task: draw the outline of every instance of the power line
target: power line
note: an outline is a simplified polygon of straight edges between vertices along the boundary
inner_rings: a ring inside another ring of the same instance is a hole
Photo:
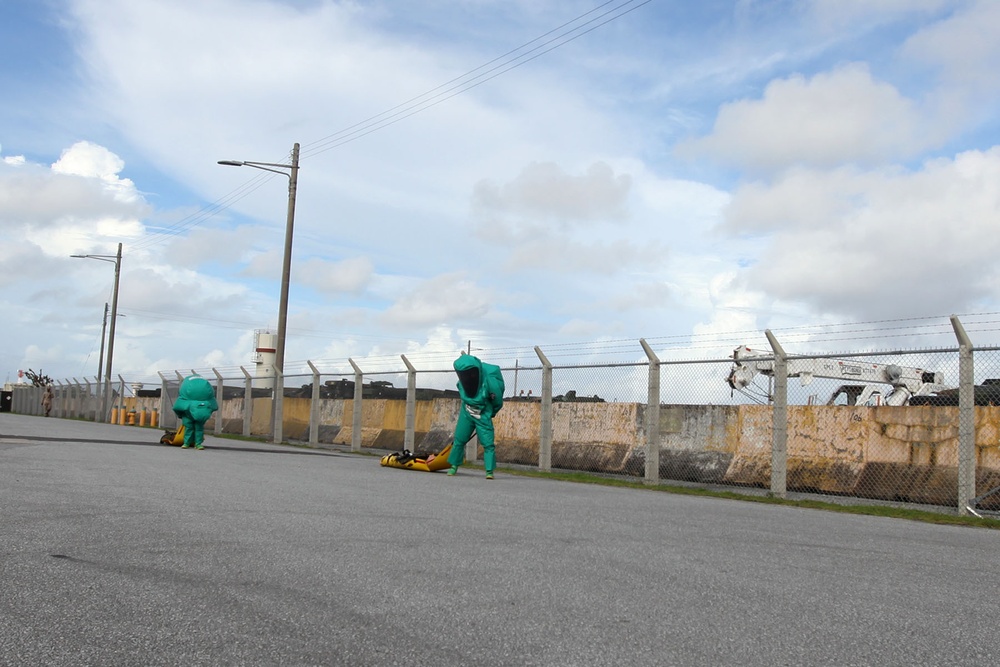
[[[255,176],[223,197],[174,223],[129,246],[129,249],[133,251],[156,246],[201,224],[220,213],[258,189],[277,175],[266,172],[259,172]]]
[[[447,82],[405,102],[318,140],[304,144],[300,160],[328,151],[387,127],[483,84],[579,38],[653,1],[651,0],[609,0],[552,30]],[[265,172],[255,176],[223,197],[140,241],[131,246],[132,250],[149,248],[200,225],[249,195],[276,175]],[[573,24],[579,24],[518,55],[526,48]],[[578,23],[583,19],[616,2],[616,6],[585,22]],[[481,70],[486,70],[471,78],[467,78]]]
[[[419,96],[322,139],[305,145],[302,156],[312,156],[354,141],[434,106],[485,83],[527,63],[635,10],[653,0],[643,0],[631,7],[626,7],[639,0],[628,0],[616,7],[537,46],[511,58],[507,57],[559,30],[576,22],[611,2],[609,2],[519,47]],[[485,69],[485,71],[467,80],[470,75]],[[486,68],[497,61],[502,61],[493,67]]]

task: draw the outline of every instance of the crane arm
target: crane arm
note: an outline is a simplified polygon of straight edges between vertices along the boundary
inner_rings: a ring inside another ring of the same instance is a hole
[[[910,395],[930,393],[945,388],[943,374],[914,367],[907,367],[894,364],[882,364],[853,359],[817,358],[791,358],[786,363],[788,377],[799,377],[802,385],[808,385],[814,377],[842,380],[858,384],[887,384],[893,387],[893,394],[899,393],[891,404],[905,404]],[[774,376],[774,362],[773,353],[742,346],[735,349],[733,355],[734,363],[726,382],[734,389],[742,389],[749,385],[757,375]]]

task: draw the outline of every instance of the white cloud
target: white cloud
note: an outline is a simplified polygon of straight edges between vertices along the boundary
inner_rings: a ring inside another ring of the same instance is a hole
[[[733,332],[753,331],[757,323],[757,317],[763,309],[764,293],[748,290],[738,271],[728,271],[712,276],[707,286],[710,298],[713,304],[712,317],[709,322],[699,323],[693,329],[693,333],[702,340],[731,337]],[[730,350],[720,350],[728,353]]]
[[[258,226],[244,225],[229,229],[217,228],[196,228],[183,235],[179,235],[166,244],[164,255],[172,265],[192,269],[207,263],[216,263],[237,265],[248,261],[255,255],[256,237],[261,230]]]
[[[348,143],[337,132],[443,83],[565,20],[574,10],[564,3],[527,3],[522,13],[505,4],[359,3],[214,0],[74,0],[64,4],[34,3],[72,31],[59,34],[73,85],[60,80],[62,100],[80,96],[58,126],[27,128],[47,141],[24,142],[22,125],[1,140],[20,155],[0,161],[0,302],[17,332],[0,363],[21,362],[28,341],[42,351],[62,345],[70,365],[87,357],[76,345],[100,335],[100,315],[112,283],[110,266],[67,258],[71,253],[113,253],[119,241],[125,244],[119,348],[123,368],[245,360],[247,328],[273,324],[281,270],[286,178],[216,165],[223,158],[282,162],[293,142],[302,142],[289,320],[289,358],[385,356],[397,364],[400,351],[428,354],[474,339],[503,347],[585,338],[687,336],[722,342],[727,328],[896,311],[921,314],[953,304],[995,304],[999,282],[989,224],[995,223],[996,70],[995,3],[961,0],[764,2],[732,0],[709,14],[654,3],[491,81]],[[676,161],[675,142],[693,132],[703,133],[682,147],[681,155],[713,160]],[[227,210],[199,218],[202,205],[223,200]],[[44,108],[40,96],[23,108]]]
[[[554,163],[532,163],[525,167],[515,179],[501,186],[488,180],[480,181],[474,189],[473,206],[489,215],[510,215],[570,222],[621,220],[627,216],[626,204],[632,180],[628,174],[615,175],[610,166],[603,162],[597,162],[588,167],[585,173],[578,176],[569,175]]]
[[[134,226],[148,210],[144,202],[136,198],[121,199],[119,184],[88,176],[56,174],[37,165],[26,164],[9,169],[0,168],[0,226],[9,231],[26,226],[41,227],[71,226],[90,232],[95,225],[112,217],[129,226]]]
[[[919,14],[930,15],[954,5],[956,0],[808,0],[808,7],[820,26],[842,28],[859,25],[868,25],[879,22],[886,22],[901,16]]]
[[[985,85],[995,90],[998,84],[994,76],[1000,55],[1000,45],[995,37],[1000,29],[1000,5],[992,0],[975,0],[960,5],[958,10],[946,19],[923,28],[907,39],[902,49],[904,54],[915,59],[922,59],[944,67],[949,78],[978,86]]]
[[[357,257],[334,262],[312,258],[293,266],[293,271],[296,275],[298,282],[311,287],[321,293],[333,295],[344,293],[361,293],[367,288],[373,278],[374,266],[370,259],[366,257]]]
[[[493,298],[492,291],[476,284],[462,273],[441,275],[422,282],[406,293],[400,294],[396,302],[380,315],[379,322],[390,327],[436,327],[449,323],[475,321],[487,315]]]
[[[562,273],[592,273],[605,276],[645,268],[665,260],[669,252],[658,242],[643,243],[620,239],[587,243],[575,241],[565,235],[551,234],[541,228],[527,231],[509,252],[505,265],[508,272],[516,272],[526,270]]]
[[[777,181],[773,188],[756,186],[748,190],[748,204],[744,206],[743,191],[736,191],[731,209],[739,227],[769,230],[769,246],[747,273],[748,284],[779,299],[810,304],[816,312],[868,318],[917,313],[942,314],[976,308],[981,301],[1000,299],[996,291],[1000,252],[1000,147],[985,151],[970,151],[949,159],[934,159],[915,172],[892,170],[828,174],[797,172]],[[799,201],[804,212],[806,199],[812,193],[820,214],[791,220],[778,218],[793,190],[807,193]]]
[[[888,83],[874,81],[866,65],[852,64],[806,79],[799,75],[771,82],[760,100],[742,100],[721,106],[712,135],[680,145],[680,154],[690,156],[705,154],[724,163],[737,165],[752,172],[780,170],[795,166],[830,167],[845,163],[878,164],[910,157],[941,142],[941,133],[926,122],[917,106]]]
[[[594,305],[600,310],[608,310],[621,313],[639,309],[649,312],[661,309],[668,309],[676,305],[676,297],[672,286],[662,282],[651,282],[643,283],[637,282],[627,290],[616,293],[608,299]]]
[[[663,261],[668,252],[660,242],[635,242],[629,236],[635,223],[628,207],[633,178],[627,174],[617,174],[606,162],[594,162],[580,175],[569,174],[555,163],[530,163],[512,180],[501,185],[489,180],[480,181],[473,190],[472,206],[478,237],[495,248],[504,247],[506,272],[514,273],[526,270],[610,275],[639,268]]]

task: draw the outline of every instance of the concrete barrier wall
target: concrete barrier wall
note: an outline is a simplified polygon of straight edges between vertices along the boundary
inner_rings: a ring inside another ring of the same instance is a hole
[[[789,490],[808,491],[908,502],[951,505],[957,502],[958,435],[958,408],[929,406],[871,407],[790,406],[788,414],[787,465],[787,483]],[[771,409],[767,406],[737,406],[736,428],[731,430],[732,456],[722,481],[729,484],[769,487],[772,428]],[[977,458],[977,494],[1000,485],[1000,453],[997,440],[1000,433],[1000,408],[978,406],[974,408]],[[696,481],[712,481],[705,475]]]
[[[285,398],[282,402],[283,416],[282,431],[284,438],[295,440],[308,440],[310,420],[310,399],[293,399]]]
[[[460,401],[452,399],[434,399],[429,401],[416,401],[418,427],[414,440],[415,446],[414,450],[423,455],[440,451],[452,442],[455,425],[459,414]]]
[[[787,489],[934,504],[951,504],[957,500],[958,408],[940,406],[874,407],[789,406],[788,413]],[[769,488],[773,427],[771,407],[759,405],[663,405],[660,410],[660,479]],[[553,406],[553,467],[643,475],[645,453],[645,405],[632,403],[557,402]],[[533,465],[538,464],[541,414],[539,401],[508,401],[495,421],[498,460],[502,463]],[[362,447],[399,451],[404,445],[406,405],[404,400],[365,399],[362,409]],[[416,402],[414,449],[424,454],[439,451],[451,442],[460,407],[458,399],[438,399]],[[1000,484],[1000,408],[979,406],[974,408],[977,457],[977,494]],[[320,401],[320,443],[352,444],[353,399],[325,399]],[[308,439],[310,399],[287,398],[284,402],[284,432],[290,439]],[[228,432],[242,432],[243,398],[226,400],[220,411]],[[253,399],[252,434],[268,435],[271,398]],[[126,410],[159,409],[159,399],[125,398]]]
[[[536,402],[518,401],[510,401],[505,403],[503,408],[494,420],[497,460],[502,463],[537,465],[539,461],[539,438],[541,423],[540,404]],[[444,427],[447,431],[449,440],[453,437],[460,401],[451,400],[454,415],[449,424]]]
[[[732,468],[741,462],[736,456],[741,444],[741,436],[748,433],[752,435],[758,433],[755,421],[746,419],[747,415],[740,410],[740,406],[682,405],[666,405],[660,407],[660,474],[662,478],[705,483],[748,483],[733,481]],[[759,458],[767,463],[765,481],[769,484],[771,440],[753,438],[743,444],[743,458],[756,462]],[[636,460],[632,467],[638,471],[644,471],[645,451],[637,449],[634,454]],[[767,411],[767,438],[771,437],[770,411]],[[641,405],[639,409],[644,421],[646,406]]]

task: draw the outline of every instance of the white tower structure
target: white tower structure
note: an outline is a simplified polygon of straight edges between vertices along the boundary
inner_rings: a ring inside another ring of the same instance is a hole
[[[254,361],[256,365],[253,387],[273,389],[275,378],[274,365],[276,361],[277,334],[265,329],[266,330],[255,330],[254,335]]]

